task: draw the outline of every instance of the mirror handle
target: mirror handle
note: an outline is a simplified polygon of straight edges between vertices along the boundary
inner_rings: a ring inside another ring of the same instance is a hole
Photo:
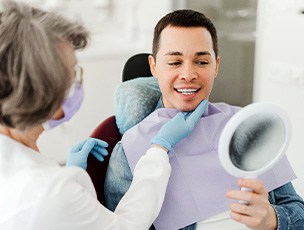
[[[241,187],[241,191],[252,192],[254,191],[250,188],[242,187]],[[250,175],[245,177],[247,179],[257,179],[257,176],[255,175]],[[248,204],[248,201],[240,200],[239,199],[239,203],[244,204]]]
[[[241,187],[241,191],[243,191],[252,192],[253,190],[251,188]],[[248,204],[248,201],[241,200],[237,201],[242,204]]]

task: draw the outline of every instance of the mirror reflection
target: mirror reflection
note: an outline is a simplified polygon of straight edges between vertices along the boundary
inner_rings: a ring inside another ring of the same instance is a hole
[[[231,139],[229,146],[229,153],[232,163],[238,168],[242,170],[249,171],[253,171],[258,170],[266,166],[272,162],[281,151],[280,151],[285,140],[286,134],[285,125],[281,118],[277,115],[273,113],[257,113],[259,114],[252,115],[246,118],[236,129]]]

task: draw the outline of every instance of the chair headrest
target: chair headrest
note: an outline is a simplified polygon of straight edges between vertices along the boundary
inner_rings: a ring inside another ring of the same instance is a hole
[[[141,77],[130,80],[122,83],[116,87],[114,98],[115,108],[116,123],[120,133],[123,135],[126,131],[140,122],[152,112],[153,112],[156,107],[161,94],[156,78],[152,77]]]

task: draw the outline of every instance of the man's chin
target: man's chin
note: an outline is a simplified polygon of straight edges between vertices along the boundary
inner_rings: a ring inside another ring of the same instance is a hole
[[[190,112],[194,110],[196,110],[194,109],[198,106],[196,105],[184,105],[186,106],[181,106],[178,108],[176,108],[180,111],[185,112]]]
[[[181,101],[176,101],[176,103],[165,104],[164,107],[167,108],[174,108],[180,111],[185,112],[190,112],[196,109],[199,104],[203,99],[201,100],[191,100],[185,101],[179,100]]]

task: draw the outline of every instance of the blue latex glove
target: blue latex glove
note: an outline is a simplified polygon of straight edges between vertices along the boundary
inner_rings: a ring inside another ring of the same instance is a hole
[[[73,147],[72,147],[69,152],[66,164],[66,166],[77,166],[83,168],[85,171],[87,167],[87,161],[89,153],[93,154],[96,159],[100,161],[104,161],[104,157],[108,155],[108,150],[107,152],[106,147],[108,147],[108,143],[105,142],[101,140],[93,138],[88,138]]]
[[[197,107],[194,111],[190,112],[180,112],[173,118],[164,124],[157,134],[152,138],[151,142],[152,144],[156,144],[164,147],[170,151],[174,145],[175,145],[190,134],[196,124],[199,120],[206,109],[208,105],[208,101],[207,100],[203,100]]]

